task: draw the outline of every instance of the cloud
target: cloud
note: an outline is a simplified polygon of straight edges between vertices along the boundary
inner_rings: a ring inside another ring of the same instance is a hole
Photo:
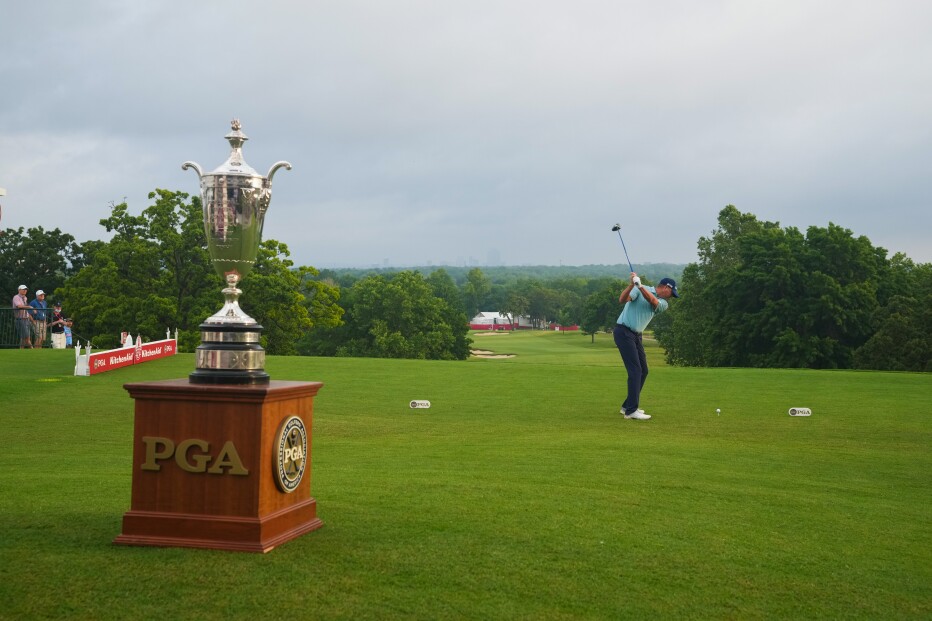
[[[463,262],[497,253],[508,263],[618,263],[622,259],[609,227],[621,220],[634,262],[693,260],[696,240],[715,228],[717,213],[725,204],[803,229],[832,221],[920,261],[932,260],[924,232],[932,228],[929,181],[923,163],[932,160],[932,78],[929,73],[932,5],[916,0],[879,3],[813,2],[490,2],[265,2],[146,2],[91,1],[47,10],[39,2],[12,5],[0,76],[9,96],[0,110],[0,184],[7,188],[3,226],[58,226],[78,236],[99,237],[108,202],[126,197],[135,212],[147,207],[146,194],[157,187],[197,192],[196,177],[180,170],[181,161],[195,160],[209,171],[226,159],[228,120],[239,116],[249,137],[245,159],[260,172],[279,159],[292,161],[295,170],[277,175],[265,233],[288,244],[297,262],[312,265]]]

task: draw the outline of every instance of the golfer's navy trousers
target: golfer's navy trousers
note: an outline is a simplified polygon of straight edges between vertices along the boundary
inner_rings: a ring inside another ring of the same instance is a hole
[[[613,334],[615,343],[620,353],[628,375],[627,384],[627,396],[622,406],[625,413],[631,413],[639,408],[639,396],[648,375],[648,368],[646,356],[642,340],[642,334],[634,331],[622,324],[616,324]]]

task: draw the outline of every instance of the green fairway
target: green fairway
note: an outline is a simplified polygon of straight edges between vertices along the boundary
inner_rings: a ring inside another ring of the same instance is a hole
[[[73,351],[0,350],[0,619],[711,619],[836,618],[915,619],[932,617],[932,375],[876,372],[677,368],[664,366],[660,349],[648,346],[652,368],[641,403],[652,421],[626,421],[618,414],[626,376],[610,335],[535,332],[473,337],[473,348],[516,357],[455,362],[335,358],[269,357],[266,368],[274,379],[323,381],[313,412],[312,489],[324,527],[263,555],[186,549],[133,548],[111,545],[130,503],[133,403],[122,386],[129,382],[184,377],[194,368],[193,354],[185,354],[92,377],[73,378]],[[790,406],[811,407],[809,419],[787,416]],[[410,410],[411,399],[429,399],[431,409]]]

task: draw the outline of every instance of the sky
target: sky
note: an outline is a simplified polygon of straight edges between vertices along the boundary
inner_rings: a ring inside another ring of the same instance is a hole
[[[444,0],[215,1],[109,0],[3,2],[0,8],[0,168],[2,228],[57,227],[80,241],[109,238],[99,221],[124,200],[135,215],[153,203],[147,197],[155,188],[199,193],[197,174],[180,166],[190,159],[208,173],[227,160],[230,120],[238,118],[247,137],[245,161],[263,175],[280,159],[294,166],[276,173],[263,236],[286,243],[296,264],[319,267],[620,264],[626,257],[612,226],[618,222],[632,263],[696,261],[697,240],[716,229],[718,212],[727,205],[798,230],[835,223],[918,262],[932,262],[932,3],[927,0],[650,0]]]

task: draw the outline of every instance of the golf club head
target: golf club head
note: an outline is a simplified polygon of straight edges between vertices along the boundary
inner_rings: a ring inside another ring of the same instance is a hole
[[[612,228],[612,231],[615,232],[619,231],[621,227],[619,226],[621,225],[616,223]]]

